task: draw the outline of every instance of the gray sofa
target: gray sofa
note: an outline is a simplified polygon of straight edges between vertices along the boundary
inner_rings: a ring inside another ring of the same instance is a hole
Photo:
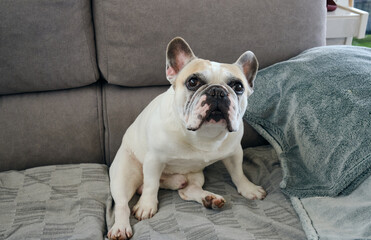
[[[242,0],[230,1],[177,1],[61,0],[55,1],[33,0],[0,0],[0,239],[103,239],[112,220],[112,203],[109,192],[108,168],[112,162],[126,129],[150,100],[169,87],[165,75],[165,47],[169,40],[176,36],[181,36],[189,42],[197,56],[222,62],[234,62],[243,51],[252,50],[256,55],[262,68],[295,56],[307,49],[325,44],[325,4],[322,0],[304,1],[291,0],[269,1]],[[277,163],[254,163],[246,159],[246,172],[256,182],[262,181],[271,198],[258,203],[246,200],[234,193],[232,188],[223,190],[230,205],[220,212],[201,209],[196,203],[186,203],[177,198],[176,192],[161,190],[159,196],[160,206],[158,214],[151,220],[137,222],[133,219],[135,239],[172,239],[176,238],[205,239],[268,239],[305,238],[298,219],[289,202],[279,190],[280,170]],[[217,165],[206,170],[208,188],[223,189],[216,180],[220,177],[230,183],[222,166]],[[264,140],[247,124],[242,146],[249,147],[265,144]],[[260,211],[265,212],[265,219],[261,219]],[[274,209],[279,209],[282,213],[275,213]],[[179,226],[174,224],[177,219]]]

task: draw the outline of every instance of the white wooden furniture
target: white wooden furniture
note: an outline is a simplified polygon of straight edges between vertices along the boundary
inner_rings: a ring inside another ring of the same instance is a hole
[[[356,8],[343,5],[337,4],[338,7],[335,11],[327,13],[327,26],[326,39],[327,45],[351,45],[353,37],[360,38],[364,38],[365,36],[366,29],[369,13],[365,11]]]

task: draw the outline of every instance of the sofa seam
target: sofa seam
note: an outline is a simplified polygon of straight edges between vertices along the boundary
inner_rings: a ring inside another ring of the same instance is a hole
[[[89,43],[87,35],[87,28],[86,30],[84,26],[84,34],[86,44],[89,52],[90,60],[91,65],[94,76],[95,81],[97,81],[99,78],[98,68],[97,61],[97,54],[95,54],[95,61],[94,60],[94,54],[92,54],[92,50],[90,46],[89,47]],[[93,36],[93,42],[95,50],[96,50],[95,42],[95,28],[93,19],[92,6],[92,0],[91,0],[89,6],[90,12],[90,16],[91,28]],[[82,19],[83,23],[83,25],[85,25],[84,13],[82,11],[83,7],[80,7],[80,15]],[[82,1],[81,5],[85,4]],[[96,69],[94,69],[94,64],[96,67]]]
[[[103,106],[103,101],[102,88],[102,84],[99,80],[98,82],[97,89],[97,107],[98,121],[99,139],[100,137],[101,152],[104,164],[105,162],[106,164],[105,149],[105,141],[104,137],[105,133],[104,129],[104,122],[103,117],[104,119]],[[102,126],[102,131],[101,129]]]
[[[107,97],[106,99],[107,84],[109,80],[109,65],[108,50],[107,37],[106,16],[106,4],[103,0],[102,2],[102,6],[103,14],[102,12],[103,23],[103,27],[102,27],[104,32],[103,37],[104,35],[104,40],[105,54],[103,54],[103,57],[105,57],[106,66],[106,83],[102,84],[102,107],[103,119],[104,139],[104,144],[105,154],[104,152],[105,162],[107,166],[109,166],[111,162],[110,157],[110,135],[108,118]],[[102,72],[102,77],[104,80],[104,76]]]
[[[106,61],[106,81],[109,82],[109,66],[108,51],[109,45],[108,47],[107,39],[107,35],[106,12],[106,6],[103,0],[103,7],[102,5],[103,11],[103,20],[104,38],[104,43],[106,51],[105,53]]]
[[[102,104],[103,124],[103,128],[104,136],[103,134],[104,140],[104,147],[105,151],[104,152],[105,162],[107,166],[109,166],[110,160],[110,135],[108,119],[108,110],[107,105],[106,92],[107,84],[102,84]]]
[[[101,155],[102,162],[106,163],[105,150],[105,141],[104,137],[105,133],[104,129],[104,124],[103,117],[104,119],[103,106],[103,102],[102,87],[103,85],[100,76],[98,63],[98,59],[96,39],[96,35],[94,19],[93,4],[93,0],[90,0],[89,3],[90,16],[91,28],[93,36],[93,42],[95,53],[95,62],[92,54],[91,49],[89,46],[88,41],[86,30],[84,30],[85,39],[87,43],[90,56],[90,60],[92,65],[92,69],[94,73],[95,81],[96,84],[97,105],[98,127],[100,146]],[[94,64],[96,67],[96,71],[94,71]],[[81,14],[82,17],[83,15],[81,11],[83,10],[80,10]]]

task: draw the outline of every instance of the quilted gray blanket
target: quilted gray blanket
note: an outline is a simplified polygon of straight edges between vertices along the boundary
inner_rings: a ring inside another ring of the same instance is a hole
[[[219,211],[206,209],[197,203],[184,201],[179,197],[176,191],[160,190],[159,196],[160,204],[159,212],[151,219],[139,222],[134,217],[130,218],[135,230],[133,239],[255,239],[263,240],[268,239],[280,240],[289,239],[301,240],[306,238],[298,218],[288,198],[283,195],[279,187],[283,175],[276,152],[269,146],[245,149],[244,171],[252,181],[263,185],[268,192],[267,198],[262,201],[253,201],[247,200],[238,194],[223,164],[214,164],[205,170],[206,181],[205,188],[223,195],[227,201],[225,207]],[[113,217],[112,202],[109,192],[109,181],[106,165],[83,164],[79,165],[50,166],[18,171],[0,172],[0,239],[105,239],[107,231],[106,224],[111,225]],[[371,178],[368,178],[352,195],[335,198],[321,198],[291,199],[299,214],[309,239],[371,239],[371,222],[369,221],[371,214],[370,190]],[[131,202],[132,206],[138,199],[137,195]]]
[[[106,231],[105,222],[106,202],[110,194],[108,186],[109,180],[106,166],[95,164],[83,164],[79,165],[66,165],[50,166],[34,168],[23,171],[9,171],[0,173],[0,239],[82,239],[102,239]]]
[[[289,199],[283,195],[279,187],[279,183],[282,178],[282,172],[274,150],[268,147],[245,150],[244,171],[252,181],[263,186],[268,192],[267,198],[262,201],[247,200],[238,193],[222,163],[214,164],[205,170],[205,188],[216,193],[224,196],[227,202],[222,210],[214,210],[206,209],[198,203],[181,200],[176,191],[160,190],[159,195],[159,211],[153,218],[139,222],[132,216],[131,221],[134,231],[133,239],[252,239],[305,239],[305,235],[302,229],[299,219],[292,206]],[[0,239],[106,239],[107,229],[112,223],[112,202],[109,192],[109,181],[106,165],[82,164],[80,165],[50,166],[31,169],[23,171],[12,171],[0,173]],[[137,195],[131,202],[132,207],[138,199]]]

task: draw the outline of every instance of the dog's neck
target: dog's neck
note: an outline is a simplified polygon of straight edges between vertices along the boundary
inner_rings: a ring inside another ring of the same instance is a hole
[[[183,126],[183,130],[185,134],[186,135],[190,145],[199,150],[206,151],[214,151],[220,148],[220,147],[228,136],[229,132],[227,131],[225,127],[207,126],[203,125],[201,128],[196,131],[190,131],[185,128],[185,126]]]
[[[178,127],[186,138],[184,138],[187,142],[187,144],[191,145],[193,148],[204,151],[214,151],[218,149],[223,143],[228,136],[229,133],[225,126],[221,126],[209,125],[205,124],[200,127],[197,131],[192,131],[187,129],[185,125],[181,120],[176,122],[179,123]]]

